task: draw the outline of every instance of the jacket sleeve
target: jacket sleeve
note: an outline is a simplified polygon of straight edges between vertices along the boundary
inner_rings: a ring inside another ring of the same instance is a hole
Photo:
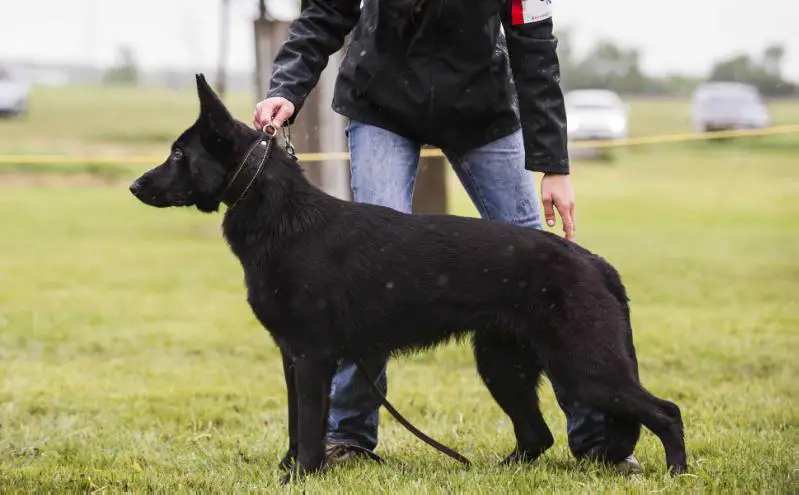
[[[510,63],[516,90],[526,156],[526,168],[533,171],[549,173],[569,174],[569,166],[565,104],[560,82],[560,69],[556,51],[557,40],[553,33],[552,18],[526,23],[518,17],[522,0],[507,0],[502,12],[502,22],[507,44]]]
[[[279,96],[287,99],[295,105],[295,113],[289,120],[289,124],[294,122],[308,95],[317,83],[322,72],[327,65],[330,55],[341,48],[347,35],[357,23],[360,15],[360,0],[310,0],[309,5],[289,27],[287,40],[283,44],[275,58],[267,97]]]

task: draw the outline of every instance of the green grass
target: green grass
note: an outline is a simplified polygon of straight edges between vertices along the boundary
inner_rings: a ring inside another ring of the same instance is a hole
[[[25,119],[0,120],[0,153],[92,153],[145,155],[149,154],[164,155],[168,150],[167,145],[198,116],[198,103],[193,89],[169,90],[157,88],[120,88],[106,87],[50,88],[35,88],[32,95],[30,113]],[[234,93],[224,100],[237,117],[249,122],[255,102],[254,96],[246,93]]]
[[[547,383],[542,388],[542,407],[557,444],[532,466],[500,468],[496,462],[512,448],[512,427],[478,379],[469,348],[453,344],[389,365],[390,400],[417,426],[475,461],[468,471],[418,441],[383,413],[379,452],[388,462],[381,466],[356,463],[308,480],[296,488],[313,493],[379,491],[407,493],[456,492],[796,492],[797,398],[797,330],[799,323],[799,177],[794,140],[783,139],[756,146],[739,141],[635,148],[619,152],[613,164],[577,163],[572,177],[577,196],[577,240],[617,265],[630,291],[642,380],[651,391],[682,406],[691,474],[674,479],[666,475],[662,446],[645,430],[636,452],[646,472],[629,478],[592,464],[575,462],[566,448],[565,423]],[[127,191],[125,181],[97,188],[69,180],[37,188],[0,179],[0,487],[5,491],[159,491],[270,492],[278,489],[277,463],[286,445],[284,384],[277,349],[246,306],[241,269],[220,236],[220,217],[187,210],[157,210],[140,205]],[[167,136],[195,115],[194,101],[185,95],[169,101],[143,95],[137,103],[130,96],[107,100],[109,106],[152,109],[174,104],[161,121],[143,110],[119,124],[110,108],[102,112],[110,128],[97,128],[98,115],[61,95],[49,123],[35,112],[27,123],[0,123],[16,135],[0,132],[0,149],[40,138],[39,123],[70,146],[97,146],[110,135]],[[459,185],[450,181],[453,213],[476,214]],[[69,105],[86,118],[69,130],[59,119]],[[640,109],[661,110],[664,130],[670,115],[660,102],[639,102]],[[114,171],[129,179],[131,168]],[[247,103],[236,113],[248,116]],[[75,98],[94,98],[88,91]]]

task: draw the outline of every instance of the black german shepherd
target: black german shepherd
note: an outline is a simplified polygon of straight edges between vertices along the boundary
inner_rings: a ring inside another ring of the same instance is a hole
[[[513,422],[517,445],[506,461],[534,460],[555,442],[539,410],[536,387],[542,371],[571,397],[602,412],[635,437],[627,451],[605,452],[608,461],[618,462],[631,453],[642,424],[659,437],[665,449],[667,466],[676,474],[687,469],[681,414],[677,404],[652,396],[639,382],[626,293],[617,271],[603,259],[552,233],[488,220],[445,215],[411,216],[388,208],[342,201],[322,192],[307,181],[298,162],[268,136],[234,119],[201,75],[196,76],[201,110],[198,119],[173,144],[168,159],[136,180],[129,189],[141,201],[154,207],[193,206],[204,212],[215,212],[222,201],[228,206],[223,223],[224,236],[243,267],[250,307],[281,349],[288,393],[289,447],[281,466],[295,465],[299,474],[318,470],[325,465],[324,440],[332,375],[340,358],[353,359],[429,348],[455,337],[472,334],[478,372],[495,400]]]

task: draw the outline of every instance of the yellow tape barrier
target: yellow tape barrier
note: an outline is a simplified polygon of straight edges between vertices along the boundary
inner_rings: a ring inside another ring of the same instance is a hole
[[[569,142],[569,149],[588,149],[622,147],[651,144],[657,144],[753,136],[762,136],[795,133],[799,132],[799,125],[783,125],[759,129],[745,130],[719,131],[703,133],[689,133],[632,138],[624,140],[598,140]],[[80,164],[84,165],[115,164],[153,165],[162,162],[165,157],[141,156],[112,156],[46,155],[0,155],[0,165],[54,165]],[[298,159],[302,162],[316,162],[330,160],[349,160],[349,152],[321,152],[317,153],[298,153]],[[439,149],[432,148],[421,150],[421,157],[441,157],[444,153]]]

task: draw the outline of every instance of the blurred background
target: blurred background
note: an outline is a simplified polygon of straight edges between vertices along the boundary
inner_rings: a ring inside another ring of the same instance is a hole
[[[241,269],[220,238],[220,216],[185,210],[160,211],[138,203],[126,189],[132,179],[167,156],[170,142],[198,115],[193,74],[203,71],[237,118],[249,123],[255,103],[265,94],[273,56],[302,5],[296,0],[30,0],[0,0],[0,486],[25,489],[180,488],[235,490],[275,486],[275,464],[285,444],[284,392],[279,355],[246,306]],[[488,481],[478,473],[459,476],[383,414],[380,453],[406,461],[403,472],[370,468],[340,472],[309,487],[366,490],[373,486],[410,490],[475,490],[504,476],[510,489],[543,481],[564,489],[695,489],[789,492],[795,483],[797,341],[799,277],[799,1],[677,0],[666,2],[572,0],[554,3],[555,21],[567,105],[578,242],[608,258],[621,271],[631,297],[642,379],[654,392],[683,406],[693,476],[674,482],[663,476],[661,447],[646,432],[636,453],[650,473],[636,482],[576,467],[566,447],[563,418],[547,386],[542,389],[543,409],[558,443],[531,471],[496,471]],[[428,433],[488,466],[511,445],[512,427],[479,382],[468,347],[452,344],[389,366],[390,396],[400,410]],[[302,162],[311,180],[332,194],[349,198],[347,159],[323,153],[346,151],[343,120],[329,109],[339,54],[335,55],[291,133],[299,153],[323,152]],[[430,150],[417,183],[414,210],[474,216],[477,212],[445,161]]]
[[[93,0],[23,2],[4,1],[0,5],[4,28],[0,32],[0,116],[4,117],[0,151],[7,154],[62,154],[101,157],[120,155],[149,156],[160,151],[193,104],[191,92],[194,72],[205,72],[243,121],[267,89],[272,58],[286,35],[287,25],[300,11],[300,0],[144,0],[135,3]],[[695,2],[686,0],[654,5],[625,0],[614,3],[612,11],[591,2],[566,2],[557,5],[556,21],[563,86],[568,95],[569,132],[574,158],[614,158],[613,149],[581,143],[680,133],[760,128],[794,122],[799,76],[799,35],[789,24],[799,13],[797,4],[768,0],[753,9],[746,0]],[[342,118],[330,111],[330,99],[340,53],[334,55],[294,134],[300,152],[346,151]],[[422,163],[430,178],[421,182],[416,207],[421,212],[444,209],[444,160],[438,159]],[[339,197],[349,197],[347,162],[328,160],[307,166],[313,181]]]

